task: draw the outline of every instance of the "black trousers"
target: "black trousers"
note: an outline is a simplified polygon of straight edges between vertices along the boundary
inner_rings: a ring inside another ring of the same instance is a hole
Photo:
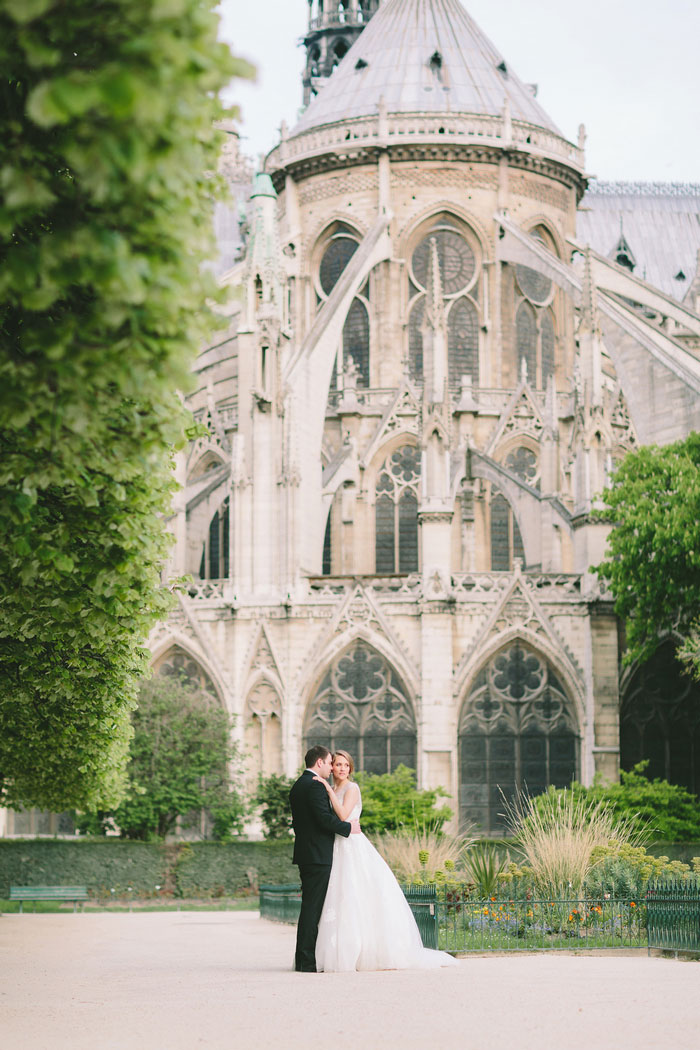
[[[315,950],[318,932],[318,926],[326,895],[331,872],[331,865],[317,864],[299,865],[302,893],[302,901],[297,930],[295,961],[295,971],[316,972]]]

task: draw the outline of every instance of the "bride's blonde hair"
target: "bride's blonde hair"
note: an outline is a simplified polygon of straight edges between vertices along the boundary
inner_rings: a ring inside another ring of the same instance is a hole
[[[349,765],[349,776],[352,777],[354,770],[354,761],[351,755],[347,751],[343,750],[335,750],[332,757],[334,761],[339,756],[345,758]]]

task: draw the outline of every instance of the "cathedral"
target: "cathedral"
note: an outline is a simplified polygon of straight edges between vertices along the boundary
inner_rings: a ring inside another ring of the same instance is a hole
[[[624,630],[593,568],[605,555],[607,528],[591,516],[614,468],[638,444],[674,442],[700,426],[700,185],[601,183],[586,176],[584,127],[571,143],[458,0],[310,0],[301,114],[252,176],[231,128],[222,166],[241,208],[217,213],[220,281],[229,289],[226,329],[199,355],[190,407],[209,432],[180,456],[170,576],[189,574],[193,581],[172,615],[149,638],[156,672],[183,671],[235,715],[251,787],[260,773],[295,774],[310,742],[348,749],[361,770],[381,774],[403,764],[415,770],[420,787],[445,787],[458,825],[494,835],[503,831],[503,798],[600,776],[607,781],[646,757],[650,772],[700,791],[700,690],[675,669],[673,638],[661,638],[656,656],[645,666],[623,667]]]

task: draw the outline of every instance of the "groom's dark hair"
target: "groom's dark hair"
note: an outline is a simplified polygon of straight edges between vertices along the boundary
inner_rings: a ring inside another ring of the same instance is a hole
[[[319,759],[324,759],[332,753],[324,745],[315,745],[306,752],[305,759],[305,767],[311,769]]]

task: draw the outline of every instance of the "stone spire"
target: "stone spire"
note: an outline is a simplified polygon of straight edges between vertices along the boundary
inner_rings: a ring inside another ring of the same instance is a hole
[[[447,391],[448,363],[447,326],[436,238],[430,240],[430,251],[426,283],[427,289],[424,317],[422,327],[423,344],[424,400],[426,404],[433,405],[443,402]]]

